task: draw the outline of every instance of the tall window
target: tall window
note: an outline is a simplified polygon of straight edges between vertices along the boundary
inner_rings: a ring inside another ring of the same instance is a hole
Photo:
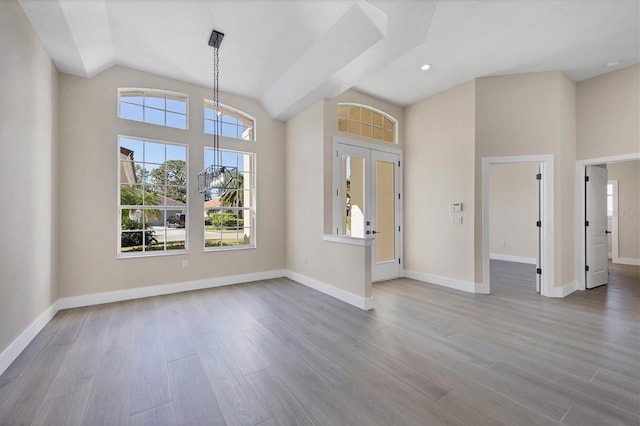
[[[232,185],[238,189],[221,190],[217,189],[205,193],[204,212],[204,231],[205,251],[235,248],[255,248],[255,154],[232,151],[221,150],[223,166],[238,168],[235,173],[236,185]],[[214,152],[212,148],[205,148],[205,168],[213,164]]]
[[[187,238],[186,227],[188,198],[187,183],[187,149],[185,145],[121,136],[118,138],[119,160],[119,172],[118,253],[119,257],[187,252]]]
[[[220,104],[217,113],[220,117],[220,127],[219,132],[221,136],[246,140],[255,140],[255,119],[247,114],[233,108]],[[205,99],[204,104],[204,132],[208,134],[215,134],[218,130],[215,125],[215,118],[216,110],[212,101]]]
[[[609,218],[613,217],[613,195],[614,197],[613,190],[613,183],[608,183],[607,186],[607,215]]]
[[[387,114],[367,106],[356,104],[340,103],[337,108],[338,131],[390,143],[397,143],[397,120]]]
[[[118,93],[119,103],[119,108],[118,115],[120,118],[153,124],[181,129],[187,129],[188,118],[187,109],[187,95],[171,92],[159,90],[139,89],[119,89]]]

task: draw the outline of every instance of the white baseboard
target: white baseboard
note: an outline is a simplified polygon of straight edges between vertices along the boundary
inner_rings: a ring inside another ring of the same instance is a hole
[[[571,282],[560,287],[552,287],[550,294],[546,295],[549,297],[563,298],[577,290],[577,282],[575,280]]]
[[[65,309],[102,304],[148,297],[216,287],[268,279],[277,278],[285,276],[284,271],[280,270],[273,270],[262,272],[220,277],[169,284],[136,288],[109,292],[90,294],[86,295],[62,298],[57,301],[58,309]]]
[[[6,370],[35,337],[47,324],[55,315],[58,309],[55,303],[50,306],[41,314],[0,354],[0,376]]]
[[[293,271],[285,270],[285,276],[290,279],[340,300],[347,303],[364,310],[370,310],[374,308],[374,297],[365,298],[335,287],[315,279]]]
[[[469,281],[460,280],[426,273],[407,270],[403,271],[405,277],[421,281],[446,287],[472,293],[489,294],[487,286],[481,283],[476,283]]]
[[[628,258],[614,258],[611,263],[630,265],[640,266],[640,259]]]
[[[497,260],[513,262],[529,264],[536,264],[536,258],[534,257],[515,256],[497,253],[490,253],[490,260]]]

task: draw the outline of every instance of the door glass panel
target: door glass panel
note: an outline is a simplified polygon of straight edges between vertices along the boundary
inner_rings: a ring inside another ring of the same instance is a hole
[[[364,158],[342,155],[342,174],[343,214],[343,229],[344,235],[356,238],[364,238],[365,197],[364,170],[365,163]]]
[[[389,162],[380,161],[376,161],[376,220],[375,229],[378,233],[376,236],[376,262],[380,262],[395,261],[395,203],[394,190],[395,186],[394,179],[394,164]]]

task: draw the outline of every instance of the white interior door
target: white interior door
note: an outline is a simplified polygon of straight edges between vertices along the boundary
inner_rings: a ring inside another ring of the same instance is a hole
[[[585,227],[586,249],[586,288],[590,289],[608,283],[607,231],[607,191],[608,173],[606,168],[595,166],[587,166],[585,183],[586,217]]]
[[[400,277],[400,262],[399,251],[401,230],[399,225],[400,205],[400,194],[398,172],[399,155],[381,151],[371,150],[371,183],[372,187],[371,196],[372,207],[371,214],[372,235],[374,239],[372,246],[372,281],[378,281]]]
[[[539,163],[536,177],[537,181],[538,210],[537,213],[537,233],[538,245],[536,255],[536,292],[541,294],[542,282],[542,249],[543,245],[542,236],[543,236],[542,229],[542,222],[543,202],[544,198],[543,193],[543,164]]]
[[[399,197],[401,184],[399,176],[399,154],[346,144],[337,144],[335,152],[336,158],[334,165],[334,186],[335,202],[333,206],[334,227],[336,234],[356,238],[372,239],[372,281],[378,281],[400,277],[401,229],[401,201]]]

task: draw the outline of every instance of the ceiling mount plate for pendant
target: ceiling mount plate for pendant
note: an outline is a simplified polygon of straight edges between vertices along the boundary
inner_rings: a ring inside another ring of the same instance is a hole
[[[215,48],[219,48],[221,44],[224,37],[224,33],[219,32],[213,29],[209,40],[208,45],[213,47]]]

